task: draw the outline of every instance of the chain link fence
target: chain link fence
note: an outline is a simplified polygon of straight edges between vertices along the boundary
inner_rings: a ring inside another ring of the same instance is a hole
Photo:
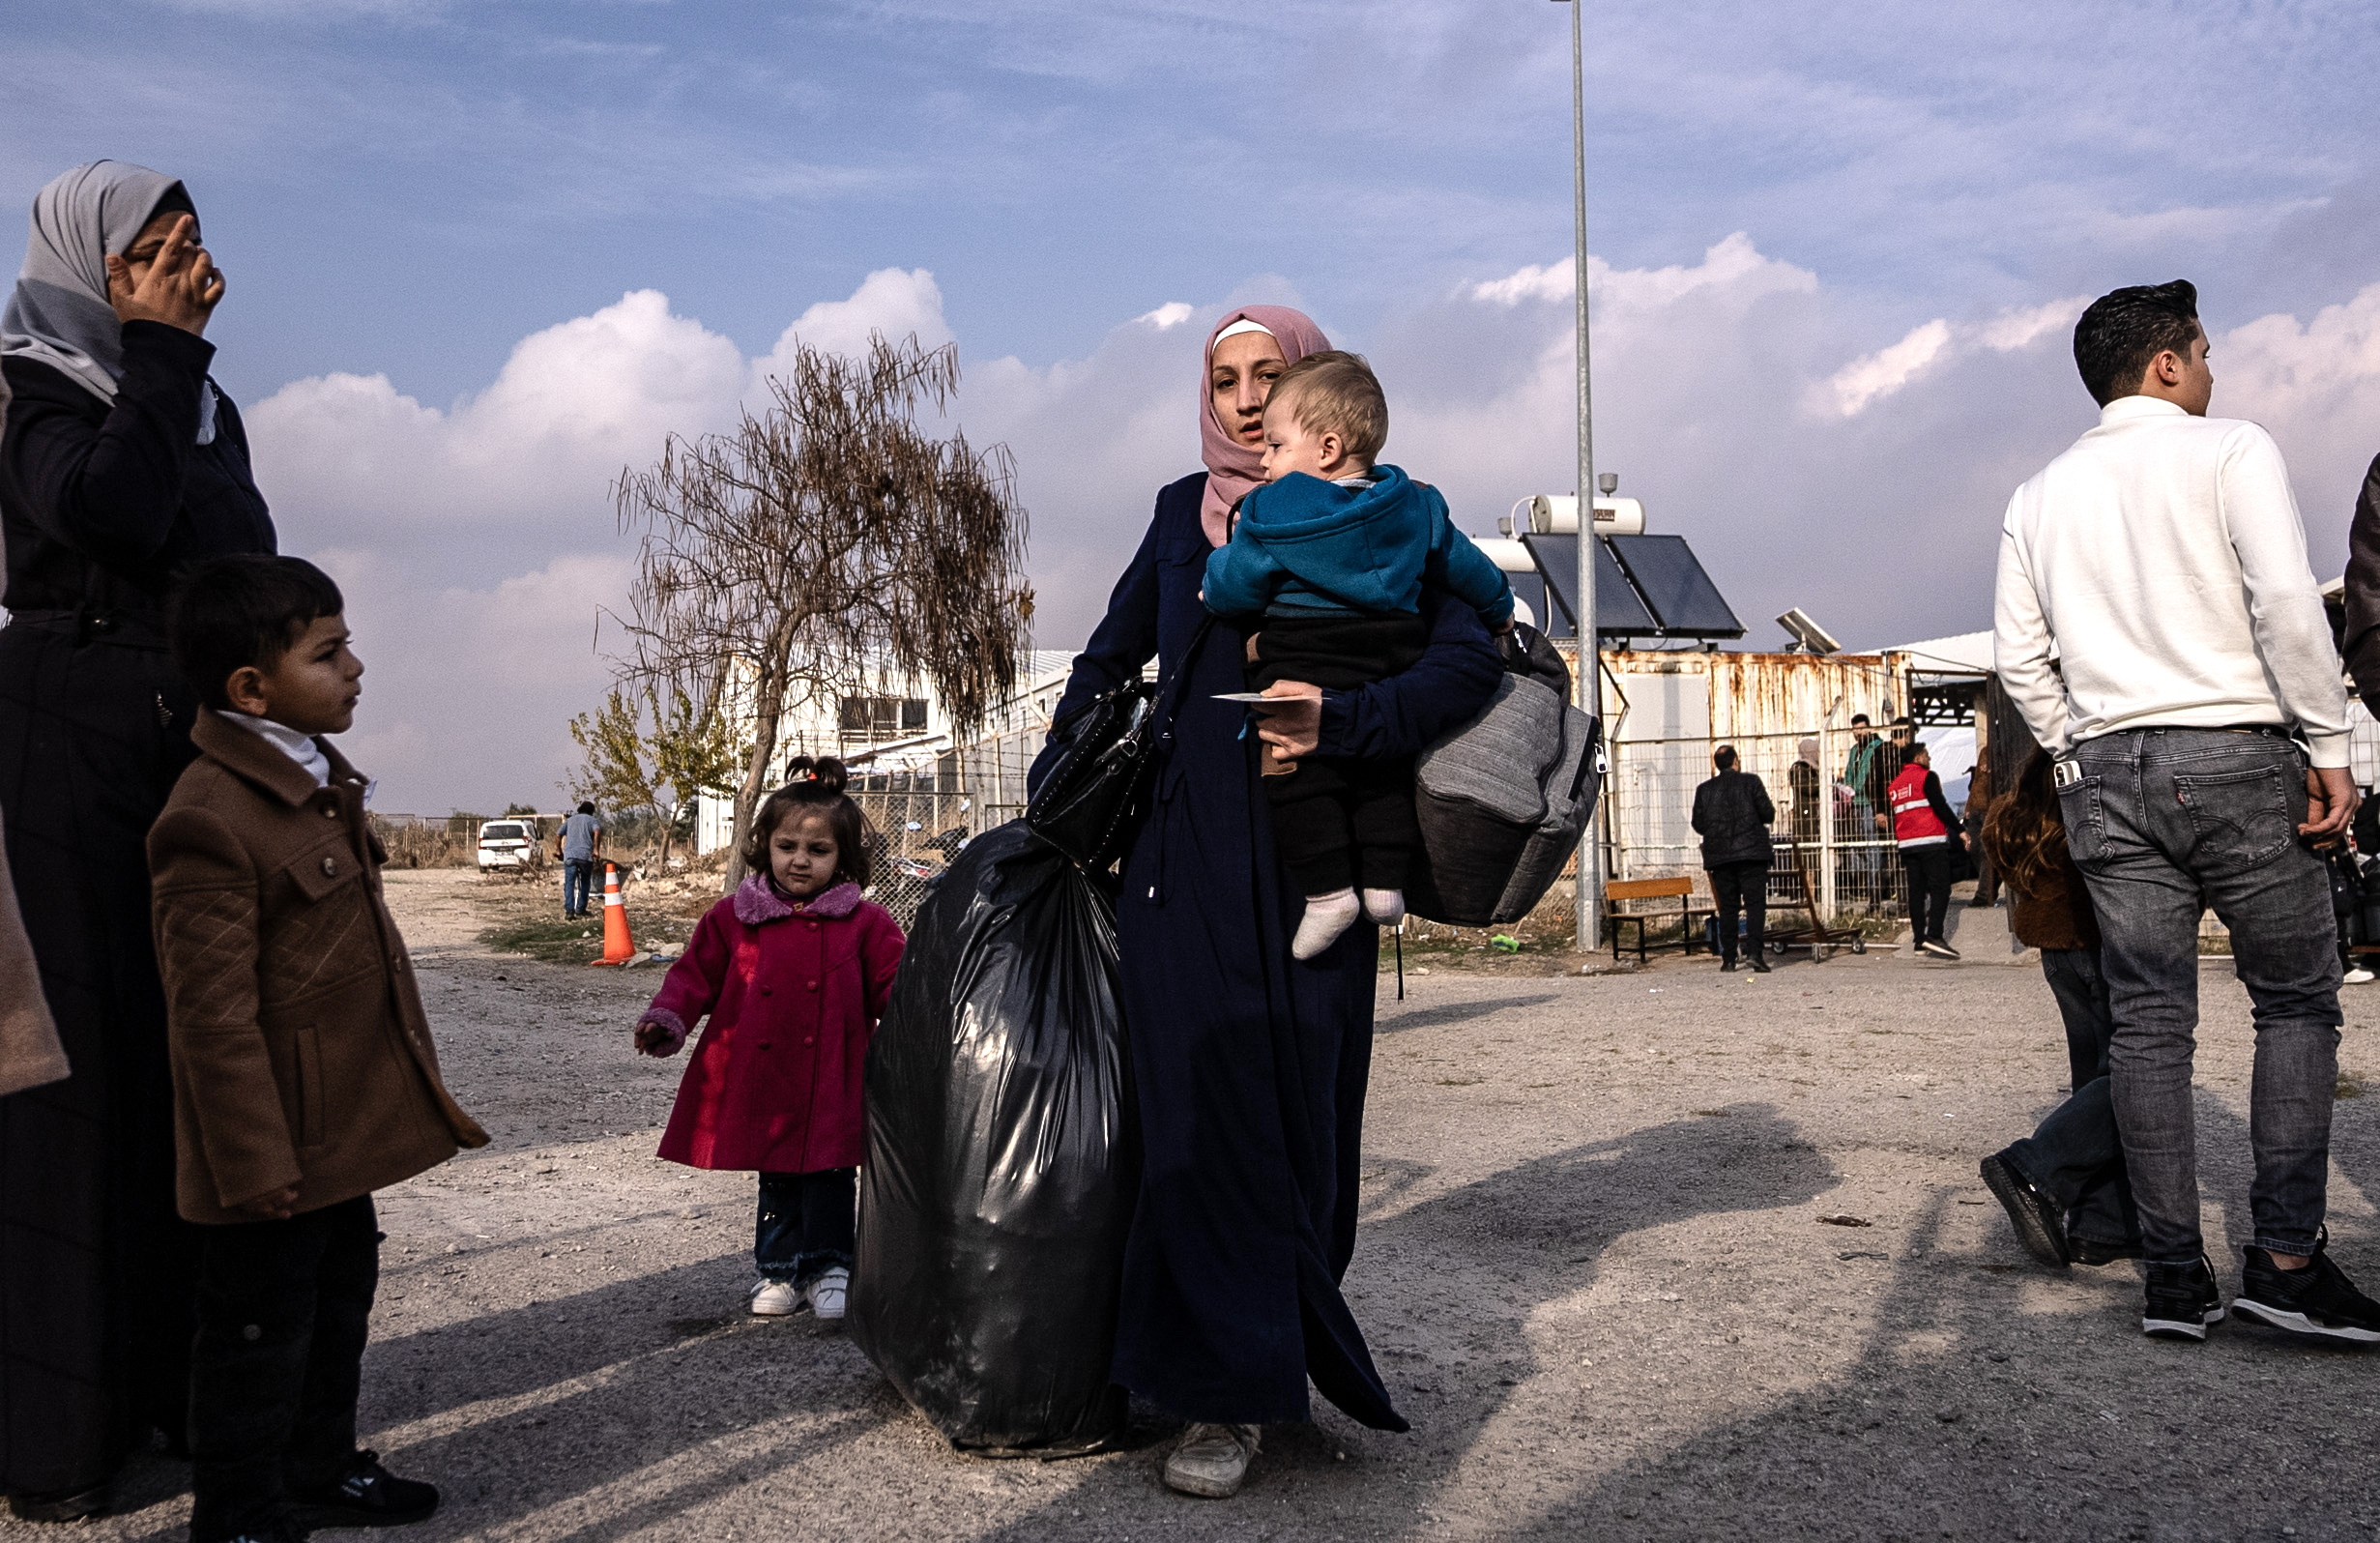
[[[1888,812],[1877,796],[1883,777],[1863,778],[1867,787],[1854,787],[1848,777],[1856,738],[1844,729],[1823,729],[1813,733],[1741,737],[1730,740],[1741,769],[1760,777],[1778,813],[1770,830],[1776,853],[1769,879],[1769,906],[1814,912],[1820,924],[1832,927],[1896,921],[1906,914],[1905,885]],[[1692,818],[1695,789],[1715,773],[1713,740],[1620,741],[1611,745],[1602,820],[1610,880],[1689,876],[1702,904],[1711,898]],[[1651,902],[1656,912],[1674,903]],[[1794,925],[1788,917],[1771,925]]]

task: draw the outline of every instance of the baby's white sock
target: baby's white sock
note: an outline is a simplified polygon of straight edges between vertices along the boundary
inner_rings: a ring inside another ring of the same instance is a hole
[[[1361,909],[1353,889],[1350,888],[1323,894],[1307,897],[1305,909],[1292,942],[1292,956],[1299,960],[1309,960],[1322,952],[1351,925]]]
[[[1371,921],[1381,926],[1391,926],[1401,921],[1407,914],[1406,899],[1402,889],[1365,888],[1361,892],[1363,914]]]

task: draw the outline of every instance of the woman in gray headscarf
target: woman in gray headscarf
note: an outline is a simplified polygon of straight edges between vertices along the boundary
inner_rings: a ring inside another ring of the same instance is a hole
[[[36,195],[26,263],[0,317],[0,371],[14,398],[0,439],[0,531],[5,531],[7,628],[0,630],[0,806],[16,894],[72,1076],[0,1098],[0,1483],[18,1517],[63,1521],[102,1509],[116,1468],[156,1430],[182,1443],[196,1252],[174,1208],[172,1110],[162,1001],[151,942],[145,834],[190,753],[187,734],[195,704],[166,656],[160,617],[175,574],[205,557],[275,550],[275,529],[252,479],[240,416],[207,377],[213,349],[201,335],[224,290],[181,183],[146,168],[102,160],[64,173]]]

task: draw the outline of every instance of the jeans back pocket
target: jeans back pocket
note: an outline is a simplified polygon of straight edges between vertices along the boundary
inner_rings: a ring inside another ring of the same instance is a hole
[[[2238,771],[2175,775],[2176,798],[2191,819],[2198,854],[2218,872],[2235,872],[2261,865],[2293,847],[2299,819],[2290,794],[2295,767],[2272,763]],[[2302,786],[2302,773],[2294,778]]]
[[[2104,858],[2108,845],[2103,799],[2103,779],[2097,775],[2087,775],[2059,790],[2061,817],[2065,826],[2070,854],[2077,865],[2087,867]]]

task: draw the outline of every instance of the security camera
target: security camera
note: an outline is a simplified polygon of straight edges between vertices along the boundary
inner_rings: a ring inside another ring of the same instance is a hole
[[[1777,618],[1778,625],[1791,636],[1800,650],[1816,655],[1830,655],[1841,651],[1840,643],[1813,619],[1799,608],[1793,608]]]

